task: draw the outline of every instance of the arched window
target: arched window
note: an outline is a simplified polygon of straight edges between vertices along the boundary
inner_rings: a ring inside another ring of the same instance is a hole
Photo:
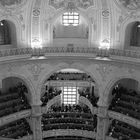
[[[134,23],[131,29],[131,35],[130,44],[131,46],[135,46],[140,47],[140,22],[138,21]]]
[[[7,21],[3,20],[1,21],[0,22],[0,45],[4,45],[11,44],[10,32],[10,28]]]
[[[64,26],[70,26],[68,25],[77,26],[79,25],[79,14],[75,12],[67,12],[63,14],[62,18],[62,22]]]
[[[62,90],[63,91],[62,96],[62,103],[66,104],[67,105],[68,104],[73,105],[78,103],[78,96],[77,98],[78,94],[78,87],[63,87]]]

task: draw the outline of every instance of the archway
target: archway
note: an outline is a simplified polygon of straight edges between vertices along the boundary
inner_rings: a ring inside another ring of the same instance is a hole
[[[48,101],[48,98],[52,99],[54,97],[57,91],[58,94],[55,96],[59,95],[61,95],[61,103],[75,104],[77,104],[79,99],[80,94],[81,95],[85,97],[89,98],[94,106],[97,106],[98,95],[97,94],[97,85],[92,77],[86,73],[77,69],[61,69],[63,70],[59,70],[50,75],[44,82],[42,86],[41,94],[42,102],[46,105],[44,102]],[[54,96],[52,94],[52,96],[48,94],[50,93],[54,93]],[[49,95],[50,96],[51,97],[45,97]],[[70,99],[65,99],[68,98]],[[71,98],[71,102],[70,100]]]
[[[31,99],[32,101],[31,96],[32,98],[31,93],[31,89],[28,85],[28,83],[22,79],[18,77],[7,77],[3,79],[2,82],[2,89],[1,89],[3,93],[8,93],[12,90],[13,90],[21,86],[21,88],[25,89],[24,90],[24,93],[27,98],[28,102],[31,103],[32,102]]]

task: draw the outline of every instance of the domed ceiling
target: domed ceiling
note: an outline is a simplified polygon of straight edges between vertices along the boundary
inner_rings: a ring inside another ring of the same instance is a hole
[[[129,10],[140,10],[140,0],[115,0],[119,3],[118,4],[124,7]]]

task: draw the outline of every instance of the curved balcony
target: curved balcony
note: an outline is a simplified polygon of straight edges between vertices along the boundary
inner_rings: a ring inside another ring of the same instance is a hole
[[[17,140],[33,140],[33,136],[31,135],[27,136],[25,136]],[[8,138],[0,137],[0,140],[14,140],[16,139]]]
[[[10,49],[0,50],[0,61],[12,60],[21,59],[26,59],[36,57],[44,56],[44,60],[45,58],[58,57],[71,57],[75,56],[76,58],[79,57],[90,59],[94,59],[99,60],[97,59],[106,60],[126,60],[131,62],[135,62],[139,63],[140,56],[140,52],[139,51],[127,50],[120,50],[114,49],[104,50],[96,48],[90,47],[80,47],[72,46],[69,46],[65,47],[45,47],[38,49],[26,48],[22,48]],[[105,57],[107,59],[102,59]]]
[[[119,140],[117,139],[112,137],[106,136],[106,140]]]
[[[108,115],[109,117],[117,120],[122,121],[131,125],[135,127],[140,128],[140,120],[138,120],[134,118],[127,116],[117,112],[112,111],[108,111]]]
[[[96,137],[96,133],[91,131],[78,130],[74,130],[70,129],[72,130],[68,129],[70,130],[63,129],[59,130],[58,128],[57,130],[53,130],[45,131],[43,133],[43,138],[51,137],[58,136],[76,136],[90,138],[94,139]]]
[[[46,106],[42,107],[41,113],[42,112],[43,113],[47,113],[48,109],[54,104],[61,101],[61,96],[59,95],[55,97],[49,101],[48,102]],[[89,107],[91,111],[92,114],[97,114],[97,107],[94,107],[87,98],[86,98],[82,96],[79,98],[79,102],[83,103]]]
[[[14,139],[8,138],[0,137],[0,140],[16,140]]]
[[[17,140],[33,140],[33,136],[31,135],[27,136],[25,136]]]
[[[7,116],[2,117],[1,119],[0,117],[0,126],[7,124],[16,120],[20,120],[18,119],[29,117],[31,114],[31,110],[23,110],[25,111],[16,112],[18,113],[11,114]]]

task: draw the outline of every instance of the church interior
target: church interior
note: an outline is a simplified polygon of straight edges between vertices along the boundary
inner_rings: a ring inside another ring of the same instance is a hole
[[[0,0],[0,140],[136,140],[140,139],[140,0]]]

